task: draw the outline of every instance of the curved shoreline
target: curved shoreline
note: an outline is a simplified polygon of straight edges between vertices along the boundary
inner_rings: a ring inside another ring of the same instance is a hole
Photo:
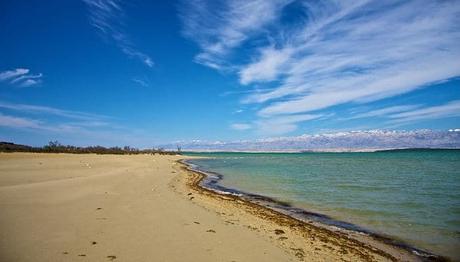
[[[414,247],[402,241],[376,233],[354,224],[342,221],[336,220],[326,215],[305,210],[263,195],[253,194],[238,190],[225,187],[217,183],[224,177],[221,174],[206,170],[201,169],[197,164],[191,163],[191,159],[184,159],[176,161],[188,171],[197,174],[199,177],[193,178],[189,186],[196,190],[211,196],[223,198],[230,198],[256,209],[263,214],[262,216],[278,223],[282,220],[282,224],[288,223],[292,227],[302,228],[303,227],[310,228],[307,230],[310,234],[311,228],[318,230],[340,240],[352,241],[355,246],[367,249],[388,259],[394,261],[400,261],[401,257],[396,258],[395,255],[403,256],[403,260],[412,261],[450,261],[446,258]],[[267,212],[272,214],[267,216]]]

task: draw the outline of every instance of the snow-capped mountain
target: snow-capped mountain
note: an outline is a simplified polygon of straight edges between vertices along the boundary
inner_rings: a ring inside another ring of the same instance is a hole
[[[405,131],[374,130],[362,131],[354,131],[311,135],[307,134],[291,137],[278,137],[254,140],[224,141],[204,141],[200,140],[186,141],[181,141],[161,146],[167,149],[175,149],[179,146],[182,150],[197,151],[285,151],[299,152],[297,151],[370,151],[388,149],[413,148],[460,148],[460,129],[453,129],[446,131],[423,130]]]

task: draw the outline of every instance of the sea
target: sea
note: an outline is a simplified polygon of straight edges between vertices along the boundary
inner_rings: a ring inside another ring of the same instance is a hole
[[[296,208],[315,214],[323,215],[331,221],[337,221],[336,225],[342,225],[389,238],[396,242],[424,251],[460,261],[460,150],[417,150],[397,150],[376,152],[334,153],[307,152],[303,153],[237,153],[233,152],[205,153],[185,153],[189,155],[206,157],[188,161],[198,169],[216,175],[218,179],[212,181],[219,190],[234,193],[243,193],[264,196]]]

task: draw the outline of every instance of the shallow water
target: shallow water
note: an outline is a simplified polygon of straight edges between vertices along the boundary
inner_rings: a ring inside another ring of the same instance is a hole
[[[397,239],[419,248],[455,259],[460,261],[460,150],[415,150],[366,153],[201,153],[197,155],[212,157],[208,159],[198,159],[191,161],[202,169],[223,174],[223,179],[219,183],[225,187],[263,195],[287,202],[307,210],[328,215],[335,219],[355,224],[377,233]]]

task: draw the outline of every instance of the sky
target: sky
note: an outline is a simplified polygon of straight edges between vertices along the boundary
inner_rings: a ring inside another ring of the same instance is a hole
[[[0,140],[39,146],[56,139],[63,144],[148,147],[180,141],[221,141],[252,140],[362,130],[444,130],[460,128],[460,1],[392,1],[222,0],[132,1],[110,0],[53,0],[41,1],[1,0],[0,8]]]

